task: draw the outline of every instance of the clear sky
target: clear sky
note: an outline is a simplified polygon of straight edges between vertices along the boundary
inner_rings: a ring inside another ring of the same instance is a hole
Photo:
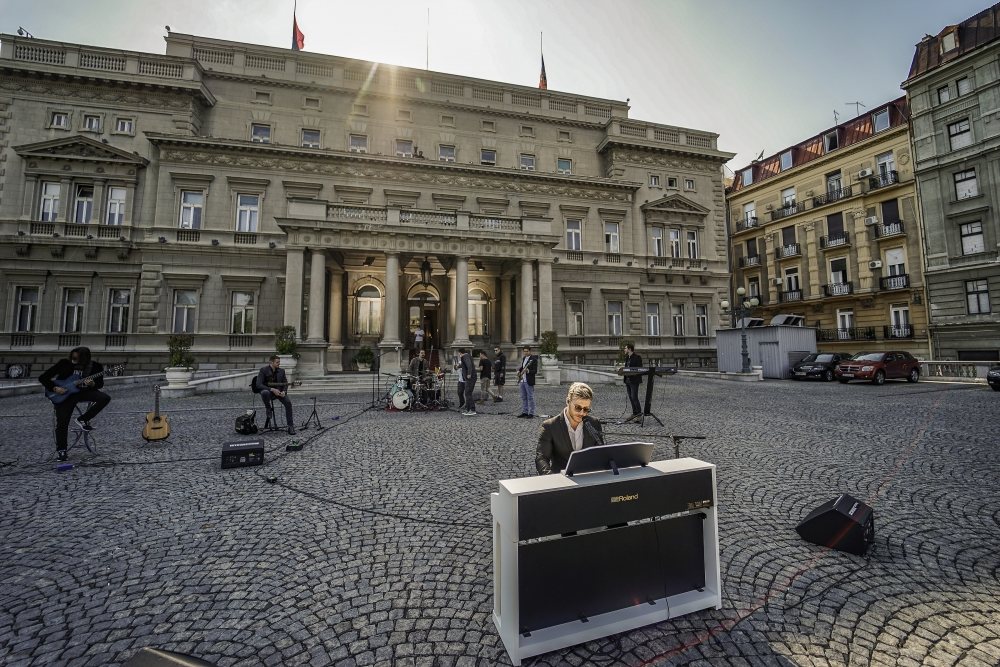
[[[427,34],[431,70],[531,86],[537,85],[539,70],[539,33],[543,33],[549,89],[629,101],[633,118],[718,132],[720,149],[737,153],[729,168],[743,167],[762,150],[767,156],[834,125],[834,109],[843,121],[855,115],[854,100],[871,107],[899,96],[917,41],[990,6],[985,0],[495,0],[298,0],[298,19],[305,36],[305,50],[420,68],[425,66]],[[280,47],[290,47],[293,0],[0,0],[0,31],[13,34],[21,25],[39,38],[158,53],[164,52],[165,24],[173,31]]]

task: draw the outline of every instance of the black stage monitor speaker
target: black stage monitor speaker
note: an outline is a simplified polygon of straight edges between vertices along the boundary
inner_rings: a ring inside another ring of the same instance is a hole
[[[215,663],[211,663],[188,655],[165,650],[146,647],[141,650],[123,665],[123,667],[216,667]]]
[[[264,461],[264,452],[263,438],[245,438],[244,439],[224,444],[222,449],[221,464],[222,469],[237,467],[262,465]]]
[[[874,513],[871,507],[847,494],[841,495],[823,504],[812,511],[799,524],[795,529],[805,541],[858,555],[864,555],[874,541]]]

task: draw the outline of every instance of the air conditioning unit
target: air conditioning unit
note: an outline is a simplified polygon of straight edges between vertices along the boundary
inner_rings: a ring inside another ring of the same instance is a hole
[[[880,260],[871,260],[868,265],[869,269],[878,269],[882,268],[882,261]]]
[[[858,172],[857,177],[859,179],[870,177],[874,174],[872,169],[863,169]]]
[[[864,218],[864,224],[867,226],[873,226],[878,224],[879,220],[877,216],[869,216]]]
[[[774,278],[773,281],[775,285],[780,286],[784,283],[783,282],[782,278]]]

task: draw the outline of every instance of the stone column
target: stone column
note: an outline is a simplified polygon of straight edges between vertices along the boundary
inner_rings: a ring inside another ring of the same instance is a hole
[[[532,261],[528,259],[524,259],[521,264],[520,297],[519,309],[520,313],[520,329],[521,339],[518,346],[534,345],[533,296],[534,279]]]
[[[452,347],[472,346],[468,333],[468,306],[469,278],[468,273],[469,257],[460,256],[456,258],[455,271],[455,332]]]
[[[326,299],[325,290],[326,277],[325,268],[325,251],[314,248],[311,252],[311,269],[309,303],[308,334],[308,342],[323,342],[323,326],[326,315],[325,310]]]
[[[38,219],[37,211],[40,206],[40,197],[38,176],[34,175],[25,175],[25,187],[23,193],[20,220],[31,220]]]
[[[72,210],[74,194],[72,186],[72,182],[70,178],[62,178],[60,181],[60,196],[56,222],[66,222],[68,217],[72,215]]]
[[[326,360],[326,371],[343,371],[343,352],[342,333],[343,323],[342,319],[343,301],[343,274],[338,271],[332,271],[330,290],[327,309],[328,317],[328,342]]]
[[[502,278],[500,282],[501,286],[500,301],[500,320],[501,332],[500,341],[501,345],[507,347],[512,344],[510,333],[512,326],[511,280],[510,278]]]
[[[395,346],[400,343],[399,332],[399,284],[400,274],[398,253],[394,252],[386,252],[385,287],[386,291],[385,298],[383,336],[382,343],[387,344],[391,343]]]
[[[106,188],[106,181],[102,179],[94,179],[93,209],[90,224],[102,224],[105,222],[106,210],[106,200],[105,196]]]
[[[456,277],[454,272],[448,273],[448,299],[447,324],[448,334],[447,339],[451,341],[448,347],[452,345],[456,337],[456,302],[457,298]],[[446,345],[440,345],[441,349],[445,349]]]
[[[297,337],[301,337],[301,322],[304,259],[304,250],[296,248],[286,249],[286,266],[284,308],[284,325],[295,327]]]
[[[538,265],[538,286],[539,320],[539,328],[541,332],[553,330],[553,304],[552,281],[552,262],[548,259],[540,259]]]

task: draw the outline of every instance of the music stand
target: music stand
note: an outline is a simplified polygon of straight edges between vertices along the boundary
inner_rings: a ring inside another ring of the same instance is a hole
[[[619,469],[638,466],[645,466],[652,461],[654,447],[652,443],[638,442],[633,442],[590,447],[575,451],[571,453],[564,471],[565,476],[571,477],[576,473],[584,473],[611,470],[615,476],[619,474]]]

